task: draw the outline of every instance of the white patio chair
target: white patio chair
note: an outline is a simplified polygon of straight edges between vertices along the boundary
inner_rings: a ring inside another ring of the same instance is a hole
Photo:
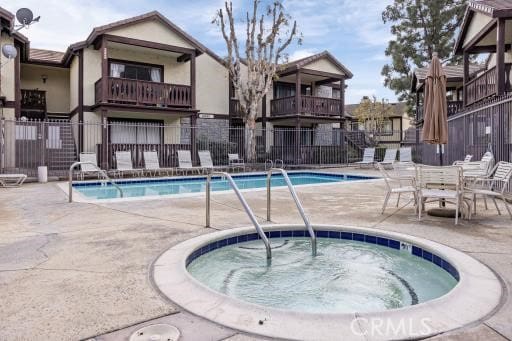
[[[406,180],[409,179],[415,179],[416,175],[416,164],[412,162],[400,162],[400,161],[392,164],[394,173],[394,177]]]
[[[421,222],[422,213],[426,202],[438,201],[441,205],[442,201],[455,204],[455,224],[458,224],[459,212],[465,212],[460,208],[463,208],[464,200],[463,196],[464,192],[462,177],[462,171],[461,167],[455,166],[436,167],[428,166],[419,166],[417,169],[416,183],[418,188],[418,218]]]
[[[469,155],[466,155],[463,161],[464,162],[470,162],[472,160],[473,156],[474,155],[467,154]]]
[[[160,167],[160,161],[159,163],[158,153],[155,151],[145,151],[143,152],[144,160],[144,169],[151,175],[160,175],[164,174],[168,176],[170,174],[172,176],[174,169],[175,168],[164,168]]]
[[[177,170],[180,170],[184,172],[184,174],[188,171],[195,172],[196,170],[199,175],[203,169],[204,168],[200,167],[193,166],[191,155],[191,152],[188,150],[178,150],[178,160],[179,166]]]
[[[98,166],[97,161],[97,157],[96,153],[92,152],[91,153],[85,152],[79,154],[79,158],[80,162],[89,162],[84,164],[80,165],[80,171],[78,172],[78,176],[83,180],[85,176],[85,175],[94,174],[99,178],[101,173]]]
[[[385,168],[387,166],[392,166],[395,161],[396,161],[397,152],[398,152],[396,148],[388,148],[390,149],[386,149],[385,155],[383,161],[379,163]]]
[[[27,175],[23,174],[0,174],[0,187],[8,188],[21,186],[23,184],[27,177]]]
[[[490,152],[486,152],[482,157],[480,161],[468,161],[470,162],[458,161],[454,162],[454,165],[459,166],[463,168],[463,176],[469,181],[473,179],[484,177],[489,177],[494,167],[495,163],[494,155]]]
[[[389,199],[392,194],[398,194],[396,206],[398,207],[400,202],[401,194],[411,193],[413,195],[415,207],[417,204],[417,190],[414,184],[414,178],[402,178],[391,176],[385,169],[383,165],[379,163],[377,166],[383,177],[385,181],[386,186],[386,190],[384,202],[382,208],[381,214],[384,214]]]
[[[365,165],[368,166],[373,166],[375,162],[374,158],[375,156],[375,148],[365,148],[364,151],[363,156],[363,160],[355,163],[357,166],[358,164],[360,168]]]
[[[476,203],[477,195],[482,195],[484,198],[489,197],[493,200],[493,202],[500,216],[501,212],[496,201],[496,197],[500,198],[503,202],[511,218],[512,218],[512,212],[506,199],[504,196],[504,192],[509,184],[512,177],[512,163],[502,161],[497,164],[491,172],[492,176],[485,178],[477,178],[471,185],[470,192],[473,196],[474,210],[476,214]]]
[[[124,176],[124,174],[128,174],[132,175],[143,176],[143,169],[134,169],[132,161],[132,155],[130,151],[115,151],[116,161],[116,169],[114,173],[120,176]]]
[[[212,161],[211,154],[209,150],[205,150],[201,151],[198,151],[198,154],[201,166],[204,170],[208,170],[212,171],[217,170],[222,171],[220,170],[225,170],[227,166],[215,166]]]
[[[412,157],[412,148],[410,147],[403,147],[401,148],[400,149],[400,153],[399,158],[400,162],[413,162]]]
[[[228,157],[229,167],[233,169],[234,172],[236,169],[240,169],[245,172],[245,161],[241,158],[240,158],[238,153],[228,153]]]

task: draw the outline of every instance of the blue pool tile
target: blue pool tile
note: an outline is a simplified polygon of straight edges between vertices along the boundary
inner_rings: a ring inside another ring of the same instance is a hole
[[[242,235],[237,237],[238,243],[240,243],[248,241],[248,236],[246,235]]]
[[[259,237],[257,233],[253,233],[248,235],[247,234],[247,239],[248,241],[257,240]]]
[[[316,231],[316,233],[317,237],[322,238],[329,238],[329,231]]]
[[[389,240],[387,238],[377,237],[377,244],[380,245],[384,246],[388,246],[389,242]]]
[[[280,238],[281,236],[281,231],[272,231],[269,233],[270,237],[271,238]]]
[[[341,232],[340,237],[341,239],[348,240],[353,240],[353,234],[349,232]]]
[[[213,241],[210,245],[210,251],[217,250],[215,249],[219,248],[218,242],[216,240],[214,243]]]
[[[442,267],[442,262],[443,262],[441,258],[439,256],[435,255],[433,255],[433,260],[434,264],[435,264],[440,267]]]
[[[412,254],[419,257],[422,257],[423,253],[423,250],[420,248],[416,246],[412,246]]]
[[[281,237],[292,237],[293,233],[292,231],[281,231]]]
[[[227,239],[223,239],[223,240],[218,241],[218,244],[219,248],[223,247],[227,245]]]
[[[389,247],[397,250],[400,250],[400,242],[392,239],[389,239]]]
[[[204,246],[200,249],[200,254],[203,255],[209,252],[209,250],[208,245]]]
[[[293,237],[304,237],[305,235],[305,231],[303,230],[295,230],[297,231],[293,231]]]
[[[376,244],[377,242],[377,238],[375,236],[365,235],[365,242],[373,244]]]
[[[229,245],[237,244],[237,237],[235,236],[236,237],[231,237],[229,238],[227,244],[228,242],[228,246]]]
[[[353,236],[353,240],[358,241],[364,242],[365,240],[365,235],[356,233],[354,233]]]
[[[433,254],[425,250],[423,250],[423,258],[431,262],[433,261]]]
[[[340,239],[341,233],[338,231],[329,231],[329,238],[338,239]]]

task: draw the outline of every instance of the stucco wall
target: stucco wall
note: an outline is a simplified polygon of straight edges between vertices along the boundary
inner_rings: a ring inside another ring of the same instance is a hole
[[[483,29],[483,27],[489,23],[492,19],[490,16],[484,15],[485,14],[475,12],[467,30],[463,45],[464,46]]]
[[[69,109],[67,110],[71,111],[78,106],[78,67],[79,63],[77,57],[74,57],[71,63],[69,71],[69,84],[70,88],[69,95],[70,96],[69,101]]]
[[[65,68],[49,67],[27,64],[21,64],[21,89],[31,90],[38,89],[36,90],[46,91],[47,112],[52,113],[68,113],[70,105],[69,103],[70,97],[70,80],[69,69]],[[41,75],[46,75],[48,79],[44,83]]]
[[[88,48],[84,49],[84,105],[93,105],[95,100],[95,89],[94,85],[97,80],[101,78],[101,55],[99,51],[94,49],[92,46]]]
[[[328,60],[324,58],[325,59],[320,59],[304,66],[304,68],[319,71],[332,73],[341,75],[345,74],[335,65]]]
[[[15,72],[14,74],[15,66],[15,60],[9,60],[0,53],[0,62],[2,66],[0,70],[0,85],[1,95],[6,97],[6,101],[14,101],[14,97],[15,89],[14,91]],[[7,33],[2,33],[0,39],[0,45],[3,46],[7,44],[13,44],[13,39],[5,34]]]
[[[229,113],[229,74],[227,69],[217,61],[209,55],[205,53],[196,58],[196,104],[198,109],[203,113],[208,113],[228,115]]]
[[[192,46],[182,38],[167,27],[161,23],[155,20],[151,21],[148,21],[109,31],[109,34],[111,34],[131,38],[150,41],[187,48],[192,48]]]

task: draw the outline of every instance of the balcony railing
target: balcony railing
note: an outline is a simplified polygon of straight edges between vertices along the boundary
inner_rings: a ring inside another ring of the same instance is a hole
[[[461,101],[448,101],[447,103],[447,107],[448,117],[454,115],[461,110],[463,106],[463,102]],[[423,120],[424,118],[424,110],[423,105],[417,105],[416,108],[416,119],[418,122]]]
[[[465,86],[466,96],[467,105],[470,105],[481,100],[494,95],[497,93],[496,74],[497,70],[495,66],[485,72],[481,75],[468,82]]]
[[[181,85],[147,81],[135,80],[119,78],[109,77],[107,81],[107,85],[106,98],[103,98],[102,79],[99,79],[95,84],[95,99],[96,103],[107,103],[128,104],[140,106],[175,107],[191,107],[192,103],[191,94],[191,87],[187,85]]]
[[[326,98],[310,96],[301,96],[300,99],[299,115],[308,115],[322,117],[328,117],[341,116],[341,100],[337,99]],[[280,116],[293,115],[297,114],[296,105],[296,96],[291,96],[289,97],[278,98],[271,101],[271,116]]]
[[[21,89],[21,108],[24,110],[30,110],[46,112],[46,92],[39,90],[33,90]]]
[[[241,107],[240,102],[239,100],[235,99],[230,99],[229,106],[229,113],[232,118],[242,118],[244,114]]]

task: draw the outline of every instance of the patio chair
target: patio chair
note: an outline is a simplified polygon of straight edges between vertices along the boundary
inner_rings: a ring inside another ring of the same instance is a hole
[[[494,167],[495,163],[494,155],[490,152],[486,152],[482,157],[480,161],[470,161],[466,162],[462,161],[458,161],[454,162],[454,165],[459,166],[463,168],[463,176],[467,179],[471,178],[475,179],[481,177],[489,177]]]
[[[464,191],[462,179],[462,171],[461,167],[455,166],[436,167],[428,166],[419,166],[417,169],[416,183],[418,188],[418,218],[421,222],[422,213],[426,202],[438,201],[441,205],[442,201],[455,204],[455,224],[458,224],[459,212],[464,203],[463,195]]]
[[[80,162],[88,162],[88,163],[80,165],[80,170],[78,173],[78,175],[82,181],[84,179],[85,175],[94,174],[98,177],[99,180],[101,172],[99,169],[97,162],[97,157],[96,153],[92,152],[91,153],[85,152],[79,154],[79,158]]]
[[[179,150],[177,151],[178,155],[178,159],[179,167],[177,168],[178,172],[180,170],[184,172],[184,175],[187,171],[191,171],[193,172],[197,171],[199,175],[203,169],[202,167],[193,166],[191,155],[191,152],[188,150]]]
[[[491,172],[492,176],[487,178],[477,178],[471,185],[469,189],[470,194],[473,196],[474,210],[476,214],[476,199],[478,194],[485,198],[490,196],[500,216],[501,212],[496,201],[496,197],[500,198],[503,202],[512,220],[512,212],[506,199],[504,196],[504,192],[509,184],[512,177],[512,163],[501,161],[494,168]]]
[[[211,156],[211,154],[209,150],[205,150],[201,151],[198,151],[198,154],[201,166],[204,170],[208,170],[212,171],[217,170],[225,170],[227,166],[214,166]]]
[[[395,161],[396,161],[397,151],[398,153],[397,149],[393,148],[388,148],[390,149],[386,149],[385,155],[383,161],[379,163],[384,167],[387,166],[392,166]]]
[[[416,175],[416,164],[412,162],[401,162],[399,161],[392,164],[395,175],[394,177],[396,177],[404,180],[411,179],[415,179]]]
[[[413,162],[412,157],[412,148],[410,147],[403,147],[401,148],[400,149],[400,153],[399,158],[400,162]]]
[[[377,166],[383,177],[385,181],[386,186],[386,190],[384,202],[382,208],[381,214],[384,214],[389,199],[392,194],[398,194],[396,206],[398,207],[400,202],[401,194],[411,193],[413,195],[415,207],[417,203],[417,190],[414,184],[414,178],[410,178],[408,179],[391,176],[386,170],[383,165],[379,163]]]
[[[373,166],[375,162],[374,158],[375,156],[375,148],[365,148],[364,151],[363,156],[363,160],[355,163],[357,166],[358,164],[360,168],[364,165],[368,165]]]
[[[22,185],[28,176],[24,174],[0,174],[0,187],[8,188],[13,187],[18,187]]]
[[[472,160],[473,156],[474,155],[467,154],[469,155],[466,155],[463,161],[464,162],[470,162]]]
[[[228,153],[228,155],[229,167],[233,169],[234,172],[236,169],[240,169],[244,171],[245,173],[245,163],[243,159],[239,157],[239,154],[237,153]]]
[[[168,176],[170,174],[172,176],[174,169],[175,168],[164,168],[160,167],[160,161],[159,163],[158,153],[155,151],[145,151],[143,152],[144,160],[144,168],[147,172],[149,175],[153,175],[156,176],[157,174],[160,175],[164,174]]]
[[[116,163],[116,170],[114,170],[114,174],[116,174],[120,176],[124,176],[124,174],[128,174],[132,175],[143,176],[143,169],[134,169],[132,162],[132,155],[130,151],[115,151]]]

